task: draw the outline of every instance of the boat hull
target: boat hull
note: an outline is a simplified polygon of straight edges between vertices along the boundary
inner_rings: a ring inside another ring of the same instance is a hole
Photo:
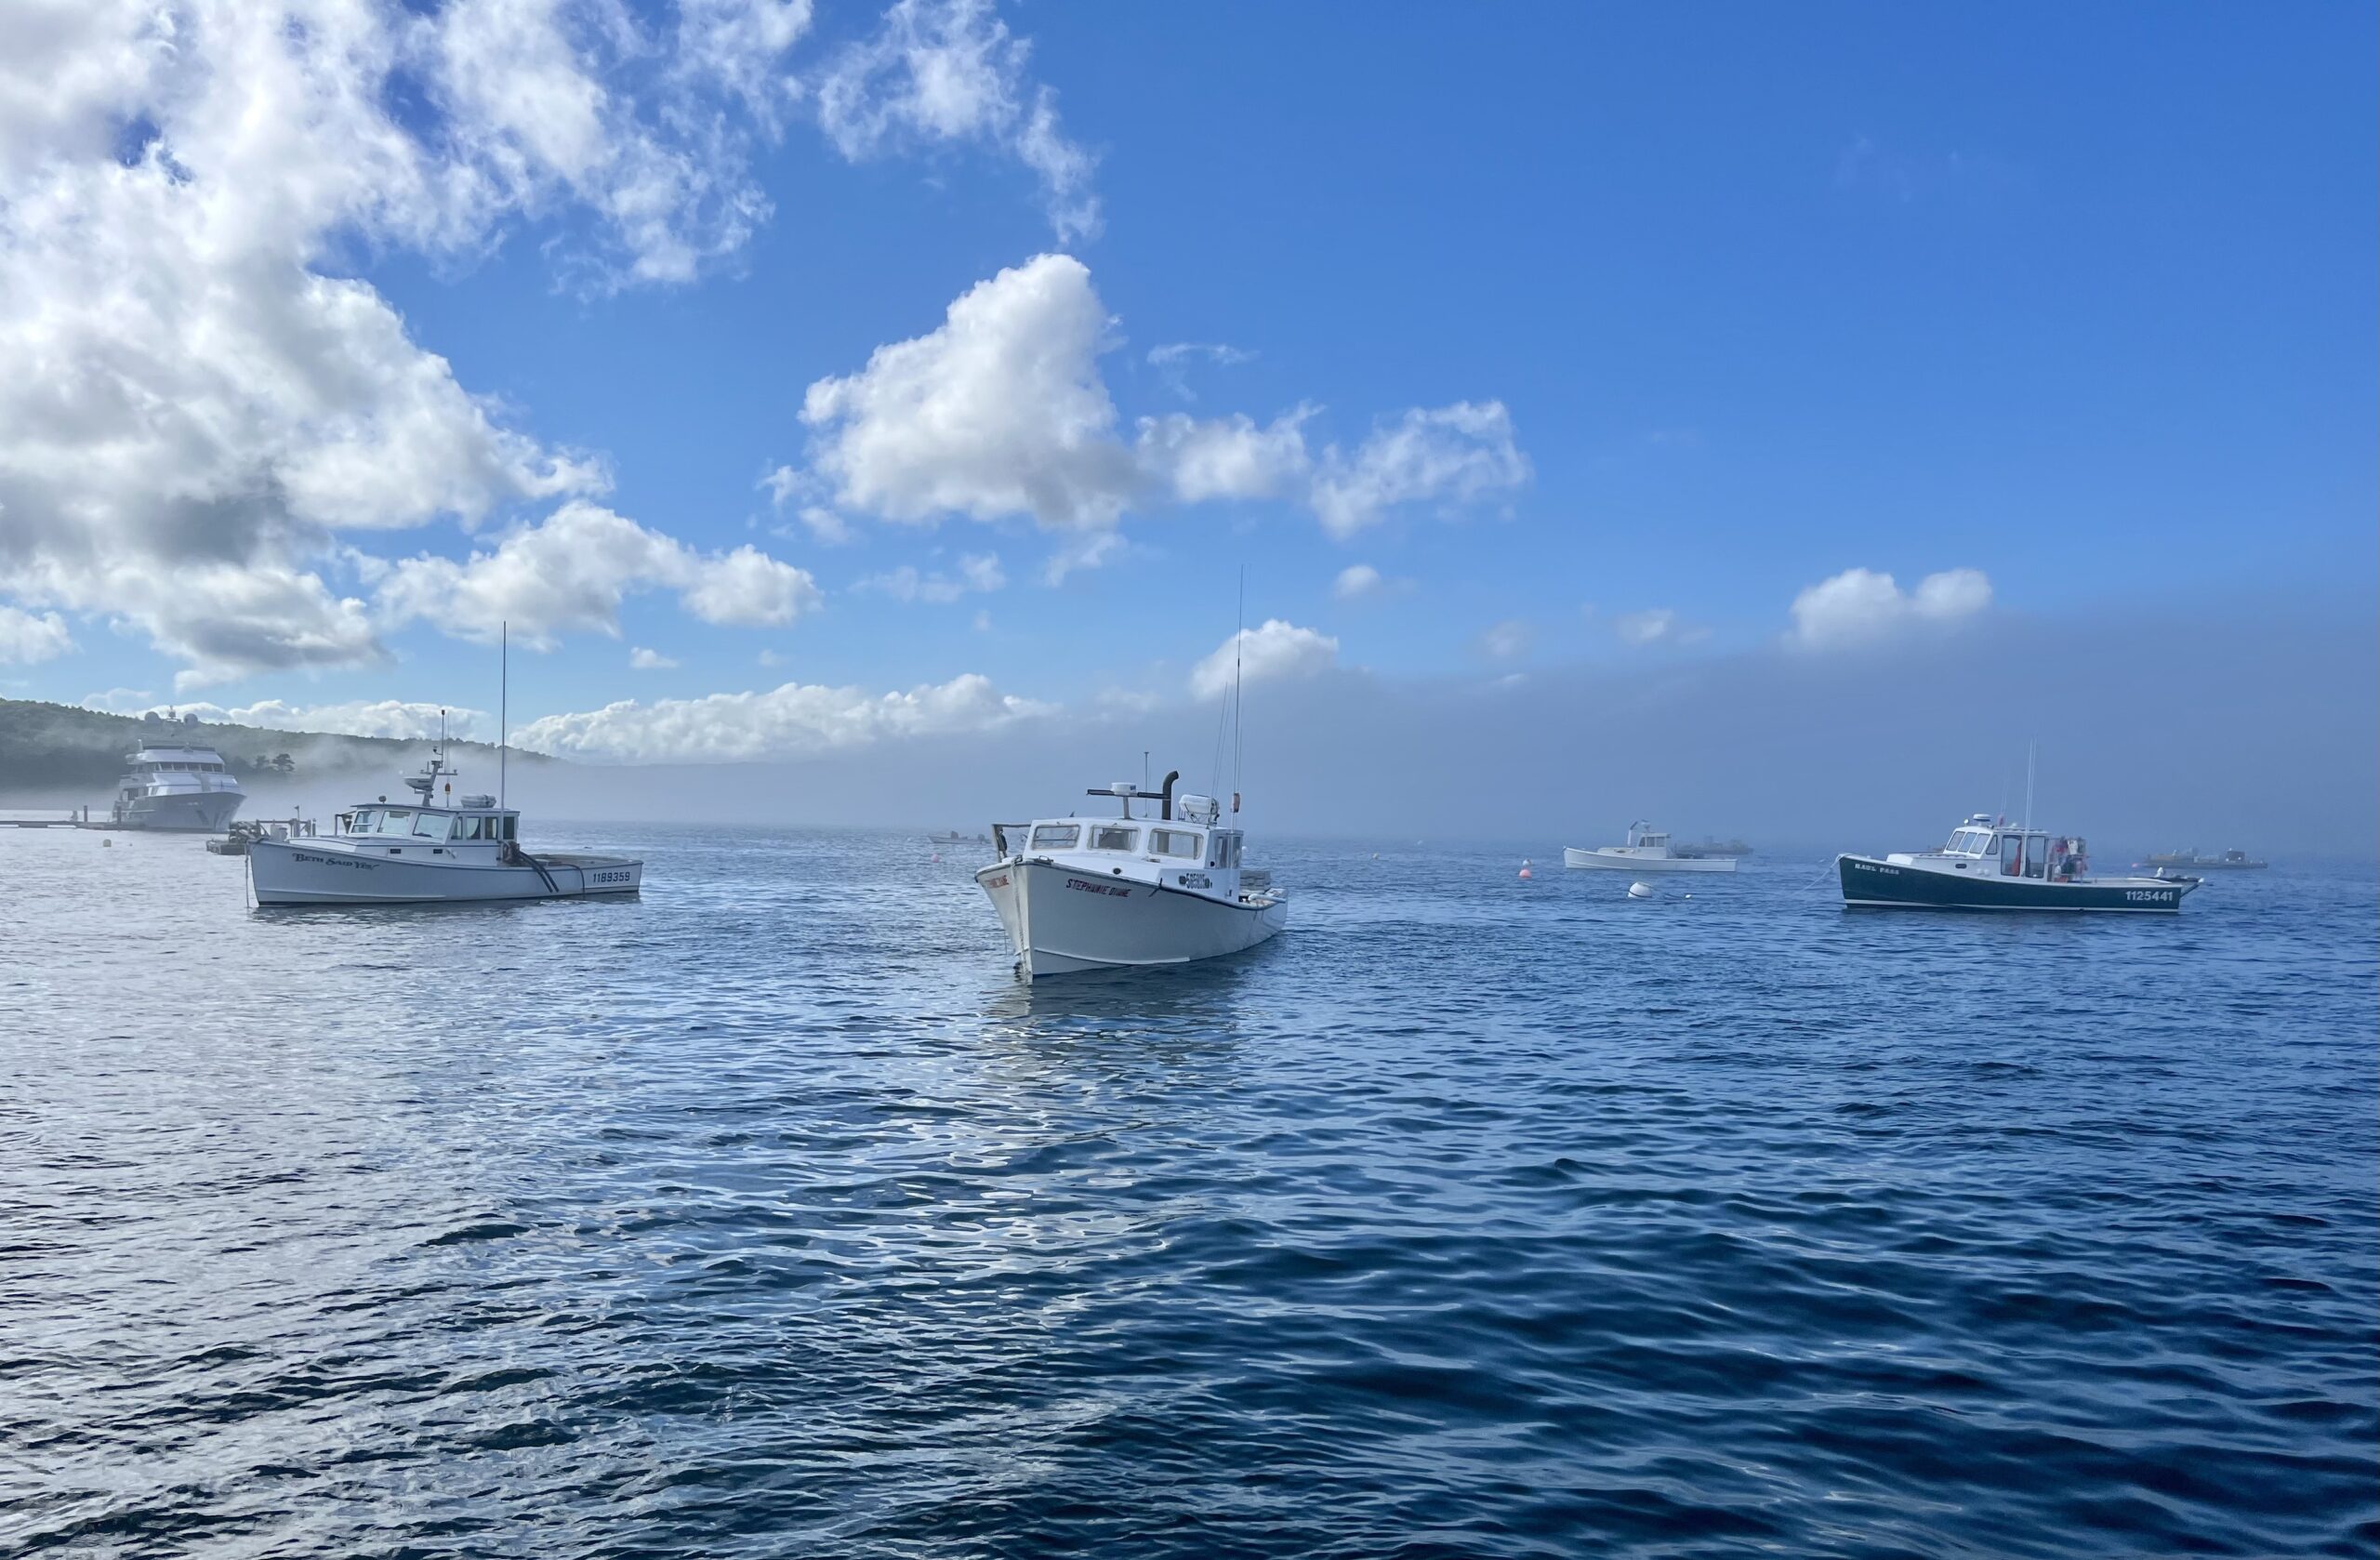
[[[160,832],[221,833],[228,828],[245,799],[244,793],[236,790],[167,792],[139,796],[123,803],[116,822],[124,828]]]
[[[1286,927],[1287,904],[1276,896],[1232,903],[1162,885],[1123,879],[1048,863],[1011,860],[981,869],[975,877],[998,914],[1025,978],[1092,971],[1183,964],[1244,951],[1271,938]]]
[[[1637,874],[1667,872],[1733,873],[1739,866],[1734,857],[1686,857],[1653,854],[1625,847],[1593,849],[1565,848],[1564,862],[1566,868],[1625,871]]]
[[[2175,914],[2183,898],[2199,885],[2196,879],[2133,878],[2086,879],[2065,883],[1985,872],[1968,875],[1905,866],[1875,858],[1845,854],[1837,859],[1844,906],[2149,914]]]
[[[641,889],[641,861],[609,856],[562,854],[536,856],[539,866],[469,864],[399,858],[322,847],[314,842],[251,841],[247,853],[251,879],[258,906],[452,904],[633,893]]]

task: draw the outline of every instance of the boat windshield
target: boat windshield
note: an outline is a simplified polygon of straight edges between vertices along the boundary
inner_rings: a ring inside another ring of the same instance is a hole
[[[441,814],[425,812],[416,815],[412,833],[416,837],[433,839],[445,839],[448,832],[448,819]]]
[[[1150,831],[1150,850],[1157,855],[1197,860],[1201,856],[1202,840],[1196,832],[1157,828]]]
[[[1100,851],[1131,853],[1137,849],[1140,831],[1136,828],[1123,826],[1094,826],[1090,848]]]
[[[1080,836],[1080,826],[1074,824],[1044,824],[1035,826],[1031,837],[1031,846],[1037,849],[1073,849],[1078,845]]]
[[[411,809],[390,809],[381,814],[380,825],[377,832],[402,834],[410,832],[412,813]]]
[[[377,826],[378,815],[375,809],[360,809],[354,814],[351,825],[350,833],[364,834],[375,832]]]

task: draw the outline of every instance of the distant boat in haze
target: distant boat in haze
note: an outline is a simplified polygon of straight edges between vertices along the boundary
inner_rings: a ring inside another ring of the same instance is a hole
[[[2189,851],[2151,854],[2135,866],[2158,868],[2187,868],[2209,870],[2256,870],[2268,868],[2269,862],[2251,858],[2242,850],[2226,850],[2219,856],[2202,855],[2194,847]]]
[[[1732,854],[1689,855],[1672,850],[1669,834],[1652,829],[1648,823],[1641,821],[1630,825],[1625,844],[1590,849],[1566,848],[1564,857],[1566,868],[1623,870],[1635,873],[1657,872],[1735,872],[1738,865]]]

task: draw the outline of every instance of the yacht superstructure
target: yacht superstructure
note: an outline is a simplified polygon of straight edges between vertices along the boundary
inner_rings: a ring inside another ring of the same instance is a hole
[[[147,830],[219,833],[227,828],[245,799],[244,790],[217,750],[206,746],[160,743],[146,744],[126,757],[126,772],[119,782],[112,811],[113,823],[120,827]]]

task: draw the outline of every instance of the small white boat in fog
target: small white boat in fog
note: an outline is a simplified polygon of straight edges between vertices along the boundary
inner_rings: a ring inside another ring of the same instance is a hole
[[[1267,941],[1287,925],[1286,897],[1271,887],[1269,872],[1242,867],[1243,833],[1222,824],[1222,805],[1213,798],[1174,794],[1177,771],[1154,793],[1123,782],[1086,792],[1117,800],[1118,813],[1104,817],[1066,817],[993,826],[993,839],[1000,859],[975,874],[1012,943],[1018,972],[1025,978],[1095,970],[1180,964],[1236,953]]]
[[[1622,870],[1635,873],[1657,872],[1735,872],[1738,863],[1734,856],[1680,856],[1671,850],[1670,836],[1639,820],[1629,827],[1626,844],[1591,849],[1565,848],[1566,868]]]
[[[454,771],[446,767],[442,745],[420,775],[406,778],[417,800],[409,805],[389,805],[385,797],[337,815],[337,831],[326,836],[249,839],[246,853],[258,906],[443,904],[633,893],[641,888],[641,861],[618,856],[569,853],[530,854],[517,843],[518,813],[483,794],[452,798]]]

